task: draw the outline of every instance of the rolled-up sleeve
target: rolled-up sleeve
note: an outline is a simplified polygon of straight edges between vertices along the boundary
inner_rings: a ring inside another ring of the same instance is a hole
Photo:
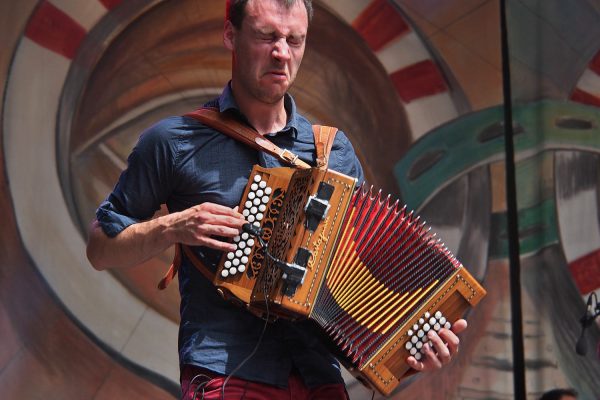
[[[173,138],[172,121],[163,120],[144,132],[128,158],[127,168],[122,172],[114,189],[102,203],[97,210],[96,217],[103,230],[109,237],[113,237],[129,226],[138,222],[150,219],[166,200],[171,192],[173,183],[173,172],[176,167],[176,142]]]

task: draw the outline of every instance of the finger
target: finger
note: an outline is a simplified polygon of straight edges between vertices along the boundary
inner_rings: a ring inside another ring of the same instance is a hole
[[[229,238],[234,238],[240,234],[240,230],[235,227],[232,227],[224,225],[213,225],[207,223],[199,227],[197,231],[198,238],[201,239],[204,237],[219,236]]]
[[[218,215],[212,215],[207,218],[204,224],[218,226],[222,226],[232,228],[238,229],[238,232],[241,231],[241,227],[248,222],[242,217],[240,218],[232,216]]]
[[[239,207],[232,208],[218,204],[214,203],[204,203],[196,207],[198,211],[207,211],[213,214],[226,215],[234,217],[243,219],[243,215],[239,213],[237,209]]]
[[[442,367],[442,362],[432,348],[429,343],[423,344],[423,346],[421,351],[425,358],[423,364],[423,370],[427,370],[438,369]]]
[[[458,319],[453,325],[451,329],[455,334],[458,334],[464,331],[468,326],[467,321],[464,319]]]
[[[451,356],[457,353],[459,348],[460,340],[458,336],[454,332],[447,329],[442,329],[438,334],[443,341],[447,344],[448,349]]]
[[[423,371],[424,367],[425,367],[423,363],[424,362],[417,361],[415,357],[411,356],[409,356],[406,360],[407,364],[412,368],[418,371]]]
[[[208,237],[204,237],[202,241],[201,245],[217,250],[223,251],[226,252],[235,251],[237,246],[233,243],[226,242],[216,239]]]
[[[436,360],[437,360],[442,364],[446,364],[450,362],[451,358],[450,351],[444,342],[440,337],[440,336],[433,331],[428,332],[428,336],[435,352],[431,351],[435,356]]]

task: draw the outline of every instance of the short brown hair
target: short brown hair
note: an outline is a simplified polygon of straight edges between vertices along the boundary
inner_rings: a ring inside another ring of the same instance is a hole
[[[563,395],[564,396],[571,396],[577,398],[578,394],[576,390],[569,388],[565,388],[567,389],[555,389],[544,393],[540,398],[540,400],[561,400]]]
[[[226,20],[229,20],[236,29],[240,29],[245,15],[245,10],[248,0],[227,0],[226,11]],[[312,20],[313,14],[312,0],[303,0],[306,9],[309,23]],[[289,8],[293,6],[296,2],[301,0],[279,0],[285,7]]]

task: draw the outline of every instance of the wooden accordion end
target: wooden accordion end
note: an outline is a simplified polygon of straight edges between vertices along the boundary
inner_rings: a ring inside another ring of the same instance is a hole
[[[461,317],[468,308],[477,304],[486,292],[459,262],[414,214],[376,193],[363,187],[355,190],[356,179],[329,170],[280,168],[267,169],[255,165],[239,208],[251,225],[236,239],[237,251],[223,254],[214,282],[222,296],[246,307],[252,312],[264,318],[281,317],[291,319],[309,318],[319,325],[336,345],[338,358],[361,382],[384,395],[389,395],[411,368],[405,363],[408,356],[422,357],[420,350],[427,339],[426,331],[441,329]]]

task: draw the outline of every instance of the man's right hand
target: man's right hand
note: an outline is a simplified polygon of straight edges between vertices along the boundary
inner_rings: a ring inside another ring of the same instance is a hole
[[[161,253],[175,243],[179,243],[195,246],[204,246],[223,251],[234,251],[236,246],[221,239],[223,238],[233,238],[241,232],[241,228],[246,222],[241,214],[237,212],[237,207],[233,209],[213,203],[204,203],[185,210],[162,216],[151,220],[130,225],[114,237],[107,237],[97,220],[93,221],[89,235],[87,247],[87,256],[92,265],[98,270],[127,267],[139,264]]]
[[[237,211],[237,207],[233,209],[214,203],[204,203],[178,213],[170,214],[172,220],[167,232],[173,236],[173,242],[197,246],[204,246],[223,251],[235,251],[235,245],[218,238],[232,238],[240,234],[242,225],[247,222],[242,215]]]

